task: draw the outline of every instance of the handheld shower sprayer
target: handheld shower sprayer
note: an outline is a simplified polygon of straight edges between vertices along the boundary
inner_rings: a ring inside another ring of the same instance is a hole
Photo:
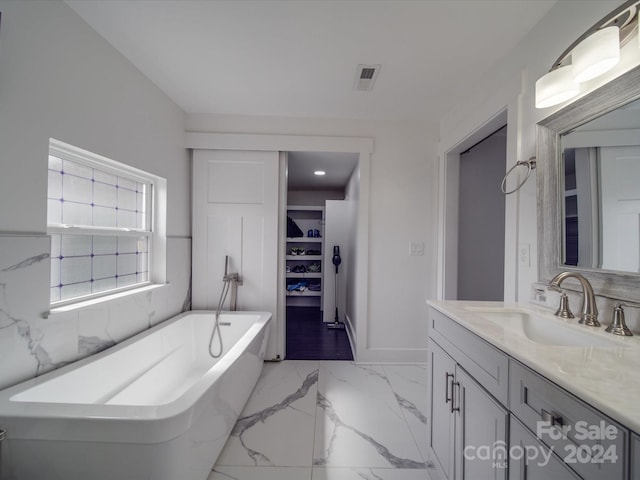
[[[228,293],[231,292],[230,306],[230,310],[235,311],[236,309],[237,297],[237,286],[243,284],[238,272],[229,273],[229,266],[230,258],[226,254],[225,259],[224,273],[223,280],[223,285],[221,293],[215,312],[214,326],[209,341],[209,353],[211,357],[216,358],[221,357],[223,350],[223,343],[220,328],[219,317]],[[219,347],[217,354],[213,352],[212,347],[213,341],[217,334]]]

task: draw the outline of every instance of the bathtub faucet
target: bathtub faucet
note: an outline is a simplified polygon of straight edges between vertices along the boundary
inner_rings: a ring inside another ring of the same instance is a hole
[[[223,277],[223,281],[229,284],[231,292],[230,303],[230,311],[236,311],[237,307],[237,287],[242,285],[243,283],[239,273],[235,272],[229,273],[228,270],[229,262],[229,258],[230,257],[226,256],[225,261],[225,273]]]

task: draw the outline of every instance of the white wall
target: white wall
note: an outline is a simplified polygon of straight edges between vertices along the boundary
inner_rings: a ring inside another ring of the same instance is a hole
[[[374,138],[374,150],[371,156],[370,180],[369,259],[368,318],[365,325],[357,324],[358,336],[363,335],[363,345],[358,345],[358,360],[362,362],[388,361],[392,362],[415,361],[426,361],[426,299],[435,296],[435,231],[437,227],[435,191],[437,187],[436,126],[425,122],[394,122],[351,120],[285,118],[222,115],[188,115],[186,131],[203,132],[338,136],[361,136]],[[425,243],[424,256],[409,256],[410,241]]]
[[[357,358],[358,353],[357,334],[357,325],[355,321],[357,308],[356,297],[353,291],[353,285],[356,285],[358,264],[357,261],[357,255],[349,255],[346,260],[346,274],[344,320],[353,350],[354,358]],[[349,228],[347,235],[348,241],[347,246],[348,252],[355,252],[358,245],[357,231],[360,196],[360,167],[358,164],[353,172],[345,189],[345,200],[347,203],[347,212]]]
[[[17,379],[30,377],[118,341],[182,310],[188,303],[190,248],[190,165],[184,145],[184,114],[176,105],[100,37],[64,3],[59,1],[0,1],[1,22],[0,35],[0,167],[0,233],[26,233],[45,241],[48,143],[52,137],[164,177],[168,182],[168,278],[172,285],[155,292],[149,292],[98,308],[57,315],[45,320],[40,315],[48,309],[48,282],[41,283],[42,270],[26,268],[23,275],[37,275],[29,283],[36,286],[28,298],[4,297],[1,304],[0,343],[3,347],[0,371],[0,387]],[[15,237],[2,238],[2,269],[43,253],[41,241],[30,251],[20,249]],[[7,282],[19,282],[7,273]],[[37,304],[37,310],[29,306],[29,302]]]
[[[443,117],[440,123],[440,141],[438,149],[442,158],[492,117],[507,108],[509,125],[507,140],[508,167],[518,160],[526,160],[536,154],[536,123],[563,106],[540,110],[534,108],[534,86],[537,79],[546,73],[558,56],[585,31],[612,10],[623,3],[622,1],[606,1],[590,2],[560,1],[550,11],[502,61],[492,67],[486,77],[479,76],[474,89],[448,114]],[[507,219],[506,248],[512,255],[506,259],[506,269],[513,272],[516,279],[515,299],[526,302],[530,299],[531,284],[537,280],[537,250],[536,185],[533,175],[520,191],[507,199],[507,211],[513,207],[515,214]],[[582,86],[581,96],[587,93],[601,84],[640,63],[640,49],[627,49],[620,65],[613,72]],[[529,263],[517,261],[517,247],[529,245],[531,254]]]
[[[344,199],[344,191],[336,190],[316,190],[312,191],[304,190],[289,190],[287,193],[287,204],[295,206],[324,206],[326,200],[339,200]]]

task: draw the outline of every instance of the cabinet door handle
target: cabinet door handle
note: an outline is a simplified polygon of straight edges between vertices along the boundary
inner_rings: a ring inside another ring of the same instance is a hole
[[[452,397],[449,397],[449,390],[450,386],[449,379],[450,377],[453,382],[454,374],[447,373],[446,371],[445,378],[446,383],[445,390],[445,404],[446,404],[453,400]]]
[[[460,412],[460,401],[459,397],[460,391],[460,383],[458,382],[453,382],[452,380],[451,385],[451,413],[453,413],[456,411]],[[457,387],[458,393],[458,406],[456,407],[453,405],[455,404],[454,389],[456,387]]]
[[[563,426],[563,420],[562,416],[554,412],[549,412],[543,409],[541,411],[541,416],[542,420],[552,426]]]

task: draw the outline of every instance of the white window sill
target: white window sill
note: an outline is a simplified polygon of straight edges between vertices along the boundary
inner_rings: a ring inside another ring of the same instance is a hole
[[[108,295],[103,296],[82,301],[74,302],[69,304],[53,307],[49,311],[42,316],[47,319],[49,315],[54,314],[69,312],[92,306],[98,305],[133,295],[139,294],[165,287],[169,285],[167,282],[163,284],[153,284],[122,291]]]

